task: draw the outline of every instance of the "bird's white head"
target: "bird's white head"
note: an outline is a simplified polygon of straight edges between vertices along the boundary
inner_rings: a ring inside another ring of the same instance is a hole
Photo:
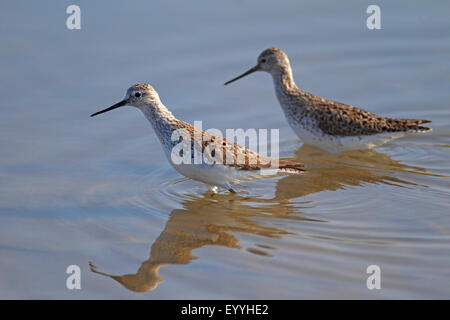
[[[259,67],[260,71],[265,71],[272,74],[273,73],[281,71],[290,66],[288,57],[282,50],[275,48],[270,48],[265,50],[260,54],[258,58],[258,62],[257,66]]]
[[[127,91],[124,99],[121,101],[105,109],[95,113],[90,116],[92,117],[102,113],[127,105],[136,107],[142,110],[146,106],[158,106],[161,102],[158,94],[154,88],[147,84],[137,84],[130,87]]]
[[[128,105],[133,106],[139,108],[149,104],[151,105],[155,103],[159,103],[160,99],[158,94],[152,86],[148,84],[137,84],[132,86],[128,89],[126,94],[125,99]]]
[[[257,65],[247,71],[239,76],[225,83],[225,85],[235,81],[257,71],[264,71],[274,75],[278,74],[286,70],[290,71],[290,65],[289,60],[286,54],[281,50],[277,48],[270,48],[265,50],[258,56]]]

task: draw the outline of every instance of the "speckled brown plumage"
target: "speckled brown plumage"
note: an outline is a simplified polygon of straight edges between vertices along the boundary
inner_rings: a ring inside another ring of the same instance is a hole
[[[231,166],[244,170],[258,170],[266,168],[270,168],[273,164],[274,159],[268,157],[262,156],[256,152],[232,142],[221,136],[215,135],[203,130],[197,129],[192,125],[177,119],[174,125],[174,129],[184,129],[188,131],[193,142],[194,140],[196,150],[208,157],[212,160],[214,158],[219,159],[224,165]],[[304,172],[304,164],[299,162],[286,160],[278,160],[278,168],[287,171],[302,173]],[[200,131],[202,135],[201,146],[200,145],[200,141],[195,140],[196,134],[199,135]]]
[[[292,113],[297,113],[301,117],[305,117],[313,119],[317,121],[318,127],[323,133],[335,136],[351,136],[370,135],[389,132],[426,131],[430,130],[428,127],[420,126],[420,124],[429,123],[429,120],[404,119],[382,117],[370,112],[348,105],[339,102],[328,100],[301,90],[297,88],[291,95],[295,96],[297,101],[296,105],[291,105]]]

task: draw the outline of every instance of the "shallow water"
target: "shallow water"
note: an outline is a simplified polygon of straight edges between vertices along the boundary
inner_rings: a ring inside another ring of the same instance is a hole
[[[13,2],[1,5],[1,55],[0,180],[0,298],[137,298],[141,299],[178,298],[450,298],[450,260],[450,126],[450,26],[447,1],[434,1],[432,7],[422,1],[379,2],[382,10],[382,30],[368,31],[365,26],[367,2],[348,1],[338,6],[332,1],[287,1],[280,4],[267,1],[229,1],[225,3],[156,4],[145,1],[128,1],[121,4],[99,1],[81,2],[82,30],[68,31],[65,26],[67,1]],[[176,116],[186,121],[203,120],[204,128],[279,128],[281,157],[305,162],[310,171],[307,175],[272,178],[244,183],[237,194],[220,193],[212,198],[205,185],[182,177],[170,167],[149,124],[137,110],[127,107],[92,119],[88,115],[122,99],[127,87],[138,82],[150,82]],[[375,150],[356,151],[333,156],[303,144],[294,136],[277,104],[269,75],[257,73],[224,88],[223,83],[254,65],[260,50],[274,45],[288,52],[298,85],[309,92],[355,105],[386,116],[431,119],[433,132],[400,139]],[[73,264],[81,266],[82,290],[66,290],[66,267]],[[366,268],[373,263],[381,267],[381,290],[366,289]]]

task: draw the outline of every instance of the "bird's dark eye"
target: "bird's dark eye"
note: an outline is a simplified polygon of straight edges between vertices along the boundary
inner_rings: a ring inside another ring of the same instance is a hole
[[[261,59],[261,61],[262,63],[266,63],[266,59]]]
[[[141,96],[141,93],[139,92],[137,92],[133,95],[138,98]]]

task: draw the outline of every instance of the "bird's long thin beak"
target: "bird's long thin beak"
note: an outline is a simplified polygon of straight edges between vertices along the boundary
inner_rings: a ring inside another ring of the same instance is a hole
[[[233,82],[250,74],[260,70],[260,69],[259,65],[256,65],[256,66],[250,69],[244,73],[233,79],[224,83],[224,85],[228,85],[228,84]]]
[[[92,117],[98,115],[102,113],[107,112],[120,107],[126,105],[128,101],[125,99],[113,105],[112,106],[98,112],[94,113],[90,115]]]

